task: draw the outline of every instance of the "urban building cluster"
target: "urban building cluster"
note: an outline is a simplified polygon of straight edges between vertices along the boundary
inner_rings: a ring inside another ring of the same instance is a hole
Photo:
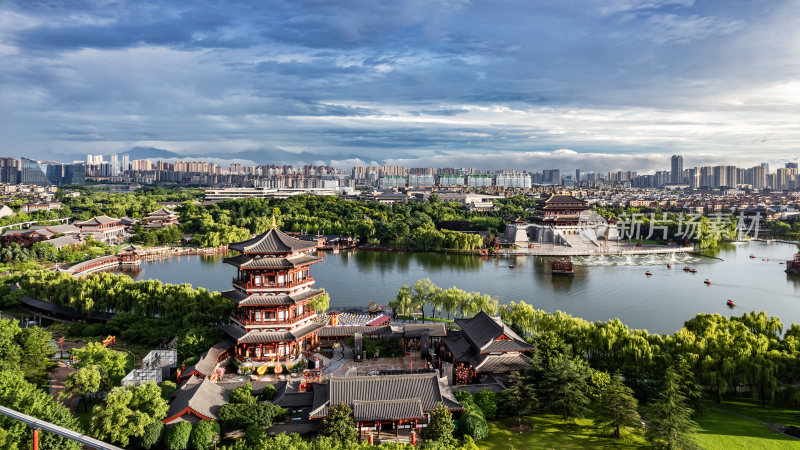
[[[87,155],[86,160],[69,163],[33,160],[26,158],[0,158],[0,184],[65,185],[92,182],[152,184],[163,183],[225,187],[287,189],[382,189],[438,187],[457,188],[529,189],[536,186],[556,186],[598,188],[621,187],[670,189],[736,188],[754,190],[766,189],[788,191],[799,189],[798,163],[790,162],[772,172],[768,163],[746,168],[729,165],[705,166],[684,168],[683,155],[673,155],[670,160],[670,170],[658,170],[651,174],[640,174],[635,171],[587,172],[577,168],[573,173],[555,169],[545,169],[540,172],[523,170],[500,170],[488,171],[469,168],[408,168],[401,166],[356,166],[348,170],[320,165],[256,165],[250,166],[234,163],[226,169],[216,164],[202,161],[152,161],[147,159],[131,160],[128,154],[111,154],[108,158],[103,155]]]

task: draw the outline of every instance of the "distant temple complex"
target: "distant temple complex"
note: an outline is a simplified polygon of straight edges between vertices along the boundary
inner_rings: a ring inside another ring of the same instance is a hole
[[[242,368],[268,365],[280,361],[288,366],[298,363],[304,353],[316,349],[319,343],[318,331],[327,323],[317,320],[317,315],[311,304],[313,299],[324,294],[324,290],[313,288],[314,280],[309,271],[311,265],[322,260],[312,253],[316,248],[316,243],[293,238],[277,229],[274,216],[270,230],[247,241],[230,244],[228,249],[240,252],[239,256],[227,258],[223,261],[237,268],[237,273],[233,281],[233,289],[222,293],[237,305],[230,317],[233,324],[222,328],[236,342],[234,355]]]

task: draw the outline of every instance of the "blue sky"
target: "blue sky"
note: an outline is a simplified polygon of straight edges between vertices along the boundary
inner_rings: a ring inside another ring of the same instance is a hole
[[[329,163],[341,167],[373,162],[411,166],[603,170],[630,169],[642,171],[668,168],[668,155],[685,154],[685,166],[724,162],[747,166],[763,161],[782,164],[800,155],[800,1],[605,0],[513,1],[229,1],[17,1],[0,2],[0,144],[5,155],[43,158],[118,152],[137,146],[161,148],[188,157],[215,160],[226,166],[231,160],[284,163]]]

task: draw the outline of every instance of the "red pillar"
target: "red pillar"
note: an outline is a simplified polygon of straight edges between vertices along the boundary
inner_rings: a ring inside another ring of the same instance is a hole
[[[33,430],[33,450],[39,450],[39,429],[37,428]]]

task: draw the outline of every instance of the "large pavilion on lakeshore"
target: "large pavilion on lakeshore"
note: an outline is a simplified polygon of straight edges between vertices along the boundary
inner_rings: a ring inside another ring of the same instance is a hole
[[[221,293],[237,305],[230,317],[232,324],[221,328],[236,342],[234,355],[240,366],[247,369],[282,362],[292,365],[319,346],[319,331],[327,322],[319,320],[311,304],[312,300],[324,294],[324,290],[313,288],[314,280],[309,271],[311,265],[322,260],[313,253],[318,244],[292,237],[278,230],[273,216],[271,228],[266,232],[246,241],[230,244],[228,249],[242,253],[236,257],[225,258],[224,262],[237,268],[237,273],[232,282],[234,289]]]

